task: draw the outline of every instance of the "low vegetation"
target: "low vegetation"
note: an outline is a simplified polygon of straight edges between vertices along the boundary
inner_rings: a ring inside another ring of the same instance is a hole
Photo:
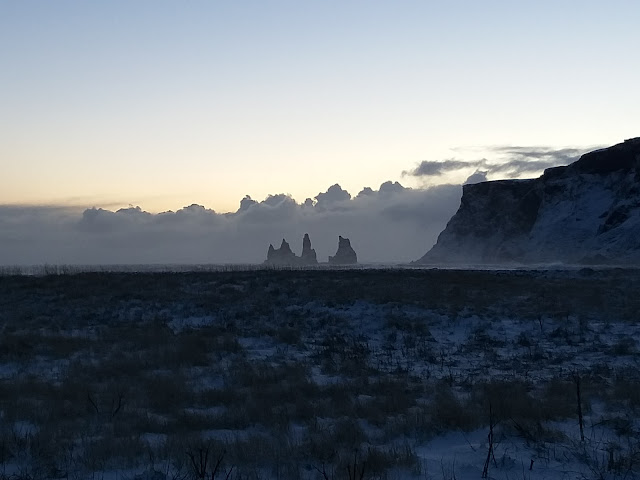
[[[405,479],[464,478],[460,460],[433,453],[437,441],[456,431],[469,442],[471,476],[544,478],[576,475],[581,478],[628,478],[640,475],[640,400],[639,347],[640,275],[635,270],[525,271],[348,270],[269,270],[141,273],[60,271],[49,268],[35,276],[8,269],[0,278],[0,478],[19,480],[121,478],[141,480],[232,479]]]

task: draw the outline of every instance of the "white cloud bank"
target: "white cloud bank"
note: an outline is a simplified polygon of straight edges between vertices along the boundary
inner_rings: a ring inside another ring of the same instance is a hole
[[[0,265],[59,264],[85,264],[260,263],[265,259],[269,242],[278,247],[284,237],[299,255],[304,233],[309,233],[320,262],[326,262],[328,256],[336,253],[338,234],[350,238],[361,262],[407,262],[421,257],[435,242],[438,235],[459,206],[462,188],[458,185],[441,185],[423,189],[406,188],[397,183],[385,182],[377,191],[367,187],[354,197],[337,185],[300,204],[285,194],[272,195],[259,202],[245,196],[237,212],[220,214],[198,205],[192,205],[173,212],[150,214],[137,206],[113,211],[97,208],[82,210],[59,207],[30,207],[0,206]]]

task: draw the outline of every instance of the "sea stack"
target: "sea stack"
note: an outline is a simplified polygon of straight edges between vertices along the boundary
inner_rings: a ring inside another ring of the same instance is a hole
[[[300,259],[300,263],[303,265],[314,265],[318,263],[316,254],[315,250],[311,248],[311,241],[307,232],[303,238],[303,242],[302,253]]]
[[[296,264],[297,257],[295,255],[292,251],[287,241],[283,238],[280,248],[275,249],[271,243],[269,247],[266,261],[263,263],[270,265],[289,265]]]
[[[303,240],[302,256],[298,257],[293,253],[288,242],[283,238],[280,248],[276,249],[270,243],[267,254],[267,258],[264,263],[266,265],[293,266],[308,266],[318,264],[315,250],[311,248],[311,241],[309,235],[305,233]]]
[[[339,235],[338,249],[335,255],[328,258],[329,264],[357,264],[357,257],[356,253],[352,247],[351,248],[350,240]]]

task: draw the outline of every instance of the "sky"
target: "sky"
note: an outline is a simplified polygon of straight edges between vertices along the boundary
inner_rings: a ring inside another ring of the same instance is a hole
[[[52,225],[81,225],[83,211],[94,208],[110,212],[137,207],[153,216],[197,204],[218,215],[237,212],[246,194],[259,203],[279,194],[287,194],[298,207],[337,184],[352,196],[350,208],[363,207],[355,199],[365,186],[377,192],[386,181],[399,182],[425,196],[461,184],[473,173],[485,179],[535,176],[552,163],[564,164],[580,152],[640,135],[640,64],[635,61],[640,44],[639,1],[393,1],[244,1],[240,2],[136,0],[102,2],[0,0],[0,216],[0,223],[13,238],[29,238],[35,217]],[[456,211],[459,196],[436,213],[435,206],[424,205],[437,219]],[[5,263],[26,261],[33,256],[13,252],[4,240]],[[415,223],[408,231],[423,235],[421,251],[433,240]],[[303,223],[289,218],[292,235],[302,234]],[[400,244],[387,241],[387,250],[403,248]],[[416,197],[406,194],[408,212]],[[71,255],[57,255],[60,261],[76,259]],[[444,227],[441,219],[428,230]],[[258,235],[260,242],[275,235]]]

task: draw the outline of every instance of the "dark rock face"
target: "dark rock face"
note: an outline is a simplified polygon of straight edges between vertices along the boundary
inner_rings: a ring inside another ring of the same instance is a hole
[[[283,238],[280,248],[276,249],[270,244],[264,264],[271,265],[292,266],[297,265],[301,266],[317,264],[316,252],[311,247],[311,242],[308,234],[305,234],[303,241],[303,249],[301,257],[296,256],[292,251],[289,244]]]
[[[620,171],[637,170],[640,163],[640,137],[629,139],[624,142],[605,149],[598,150],[584,154],[579,160],[567,167],[568,174],[598,174],[602,175]]]
[[[296,263],[297,258],[291,249],[288,243],[285,239],[283,239],[280,248],[276,249],[270,243],[265,264],[276,265],[291,265]]]
[[[315,250],[311,248],[311,243],[309,235],[306,232],[303,238],[303,242],[302,253],[300,259],[301,264],[308,265],[312,265],[317,264],[317,258]]]
[[[531,263],[553,262],[576,263],[592,262],[594,258],[603,263],[640,263],[640,137],[611,147],[587,153],[571,165],[547,169],[540,178],[528,180],[508,180],[485,182],[464,186],[460,207],[439,237],[435,246],[417,262],[430,264],[445,263],[501,263],[508,262]]]
[[[357,257],[356,253],[350,244],[350,239],[339,236],[338,250],[334,256],[329,256],[328,260],[330,264],[357,264]]]

